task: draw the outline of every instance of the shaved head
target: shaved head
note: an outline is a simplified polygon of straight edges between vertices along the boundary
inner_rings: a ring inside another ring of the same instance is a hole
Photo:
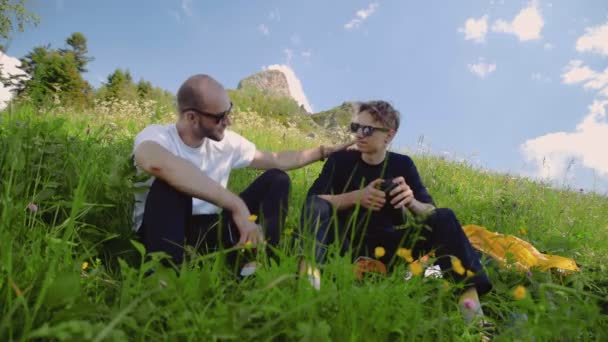
[[[202,111],[212,113],[225,111],[230,105],[230,100],[227,93],[222,85],[210,76],[202,74],[198,74],[190,77],[180,87],[177,94],[177,99],[178,109],[181,115],[184,110],[191,108]]]

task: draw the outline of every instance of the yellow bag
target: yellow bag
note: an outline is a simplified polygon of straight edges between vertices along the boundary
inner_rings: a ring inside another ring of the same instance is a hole
[[[540,253],[534,246],[523,240],[512,235],[505,235],[498,233],[488,231],[485,227],[474,225],[465,225],[463,229],[474,248],[491,257],[497,261],[503,266],[509,268],[513,265],[522,272],[526,272],[533,268],[539,269],[542,271],[547,271],[553,268],[562,273],[570,273],[579,271],[575,261],[571,259],[559,256]],[[514,259],[514,263],[507,263],[507,255]]]

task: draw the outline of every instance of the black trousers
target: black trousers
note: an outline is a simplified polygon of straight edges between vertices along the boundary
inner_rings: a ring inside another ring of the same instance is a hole
[[[184,244],[197,248],[200,252],[210,252],[226,247],[231,247],[237,243],[239,239],[238,230],[231,217],[231,212],[224,210],[221,214],[199,215],[192,215],[192,197],[181,193],[164,181],[157,178],[153,183],[147,195],[142,226],[138,231],[148,252],[154,252],[163,251],[170,255],[174,263],[179,264],[183,262]],[[252,214],[257,215],[259,222],[263,228],[268,243],[273,246],[278,245],[280,234],[285,222],[288,206],[288,199],[290,188],[290,178],[284,171],[273,169],[265,172],[256,179],[240,195]]]
[[[349,248],[353,250],[354,256],[373,256],[376,246],[385,248],[385,255],[378,259],[390,266],[396,258],[395,254],[400,247],[411,249],[414,259],[434,250],[437,257],[436,264],[440,266],[442,270],[451,270],[446,274],[456,281],[465,281],[467,286],[475,286],[480,295],[490,291],[492,286],[480,263],[480,255],[471,245],[453,211],[446,208],[438,208],[417,227],[409,227],[405,229],[385,229],[379,230],[374,227],[364,227],[365,221],[360,219],[362,215],[355,216],[352,210],[338,212],[335,216],[332,205],[327,201],[315,195],[307,198],[301,216],[301,227],[308,227],[308,231],[312,233],[316,240],[314,248],[316,263],[324,264],[327,254],[327,246],[339,240],[341,253],[345,253]],[[464,268],[473,272],[475,276],[467,277],[453,271],[450,255],[460,259]]]

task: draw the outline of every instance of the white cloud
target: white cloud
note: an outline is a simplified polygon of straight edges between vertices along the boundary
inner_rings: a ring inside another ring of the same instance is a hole
[[[275,64],[262,68],[264,69],[281,71],[286,77],[290,94],[298,103],[303,106],[305,110],[312,114],[313,110],[303,90],[301,82],[296,75],[292,68],[288,65]]]
[[[358,10],[355,15],[355,18],[351,19],[348,23],[344,24],[344,28],[348,30],[350,30],[359,27],[364,20],[365,20],[375,12],[379,5],[377,2],[373,2],[375,3],[370,3],[367,8]]]
[[[179,9],[172,9],[167,11],[168,14],[175,19],[178,23],[182,23],[184,17],[191,17],[195,14],[194,13],[191,7],[192,1],[193,0],[181,0]]]
[[[483,79],[484,78],[495,71],[496,69],[496,64],[491,64],[486,63],[482,60],[475,64],[468,64],[468,68],[470,72],[474,74]]]
[[[563,83],[568,84],[572,84],[581,82],[587,80],[591,78],[595,75],[595,71],[594,71],[588,67],[583,65],[583,61],[579,60],[573,60],[564,68],[564,72],[562,75]]]
[[[260,24],[258,27],[258,29],[262,34],[267,36],[268,34],[269,36],[269,28],[264,24]]]
[[[0,68],[3,77],[6,77],[20,75],[25,75],[25,72],[19,68],[21,62],[17,58],[9,56],[0,51]],[[13,87],[6,87],[0,82],[0,109],[6,108],[6,103],[12,98],[13,94]]]
[[[359,19],[352,19],[352,20],[345,24],[344,27],[345,29],[349,30],[355,28],[353,27],[358,27],[361,22]]]
[[[536,72],[531,75],[531,79],[535,81],[542,82],[550,82],[551,80],[550,78],[545,76],[541,73],[540,72]]]
[[[192,7],[191,9],[191,4],[192,0],[182,0],[181,3],[182,12],[188,16],[192,16],[193,14]]]
[[[608,57],[608,22],[601,26],[593,27],[584,29],[586,32],[583,36],[579,37],[576,43],[576,47],[577,51],[582,52],[587,52],[587,51],[600,54]]]
[[[275,21],[280,22],[281,18],[281,17],[280,13],[278,9],[273,9],[269,14],[269,19]]]
[[[285,48],[283,51],[286,57],[286,64],[289,65],[291,64],[291,61],[293,57],[293,50],[289,49],[290,48]]]
[[[564,73],[561,75],[563,84],[571,84],[584,83],[583,86],[585,90],[596,90],[600,96],[604,96],[608,97],[608,67],[601,72],[596,71],[583,64],[583,61],[579,60],[572,60],[564,69]]]
[[[520,41],[536,40],[541,38],[541,32],[544,25],[544,21],[539,9],[537,1],[532,1],[527,7],[521,10],[511,22],[506,21],[502,19],[499,19],[495,21],[492,27],[492,31],[513,34],[518,37]]]
[[[376,8],[380,5],[377,3],[371,3],[368,7],[367,9],[361,9],[356,12],[357,17],[362,18],[360,19],[364,20],[368,17],[375,12]]]
[[[598,90],[600,93],[600,95],[605,95],[608,90],[608,67],[602,72],[598,72],[594,75],[596,76],[584,84],[584,88],[587,89]]]
[[[311,50],[301,51],[301,56],[305,58],[310,58],[312,56],[312,52]]]
[[[459,28],[459,32],[465,33],[465,40],[472,40],[476,42],[480,43],[485,41],[485,37],[487,33],[488,28],[487,21],[488,17],[489,16],[485,15],[478,19],[472,18],[468,18],[465,22],[464,27]]]
[[[546,42],[543,46],[543,48],[546,50],[551,50],[555,47],[552,44],[547,42],[547,44]]]
[[[536,169],[536,176],[553,179],[563,179],[566,175],[571,161],[577,161],[585,167],[595,170],[604,176],[608,176],[608,155],[605,151],[605,147],[608,146],[608,121],[606,115],[607,100],[600,101],[596,100],[589,108],[589,112],[577,126],[574,132],[560,132],[550,133],[527,141],[520,146],[521,152],[528,161],[534,162]]]

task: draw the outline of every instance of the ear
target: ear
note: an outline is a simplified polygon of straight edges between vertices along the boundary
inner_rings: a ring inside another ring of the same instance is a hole
[[[191,111],[188,111],[183,114],[187,120],[188,121],[193,121],[195,120],[197,115]]]

